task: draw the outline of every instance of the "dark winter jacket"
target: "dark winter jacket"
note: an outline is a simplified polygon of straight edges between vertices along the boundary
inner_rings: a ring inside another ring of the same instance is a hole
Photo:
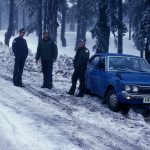
[[[27,43],[25,39],[20,37],[18,37],[14,39],[12,45],[12,49],[14,53],[15,57],[27,57],[28,53],[28,48]]]
[[[40,42],[39,42],[36,55],[36,60],[39,60],[41,58],[42,61],[52,62],[53,60],[57,59],[58,52],[57,45],[53,42],[51,38],[47,39],[49,40],[44,40],[44,39]]]
[[[90,56],[89,50],[85,47],[81,47],[83,48],[78,48],[73,62],[74,66],[75,69],[78,70],[85,70],[87,66],[87,63],[89,59],[89,54]]]

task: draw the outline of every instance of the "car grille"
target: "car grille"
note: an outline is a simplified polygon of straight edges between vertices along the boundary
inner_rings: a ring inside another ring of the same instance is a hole
[[[140,86],[139,89],[139,93],[142,94],[150,94],[150,86]]]

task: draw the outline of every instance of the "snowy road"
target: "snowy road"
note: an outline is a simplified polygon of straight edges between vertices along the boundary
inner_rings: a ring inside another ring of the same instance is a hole
[[[75,98],[70,96],[65,95],[65,92],[60,93],[59,89],[56,88],[51,91],[38,88],[36,88],[33,86],[29,86],[26,88],[19,88],[12,86],[12,83],[1,78],[0,79],[0,145],[0,150],[71,150],[106,150],[113,149],[117,150],[122,149],[135,150],[148,150],[150,146],[150,125],[144,122],[142,116],[130,112],[131,119],[124,118],[121,114],[111,112],[103,105],[99,103],[98,98],[89,96],[87,96],[83,99],[79,98]]]
[[[41,89],[42,81],[42,75],[40,71],[41,69],[35,66],[33,54],[29,56],[24,70],[23,78],[26,88],[18,88],[13,86],[12,79],[14,60],[11,51],[6,47],[1,46],[0,51],[0,123],[0,150],[135,150],[148,150],[150,146],[150,125],[144,121],[142,116],[131,111],[130,110],[129,117],[131,118],[125,118],[119,113],[115,113],[109,110],[106,106],[101,104],[99,98],[87,95],[83,98],[78,98],[67,95],[66,94],[70,86],[70,79],[73,69],[72,64],[72,58],[64,56],[60,56],[54,66],[54,88],[51,90]]]
[[[51,90],[41,89],[42,81],[42,76],[40,67],[35,65],[35,56],[30,53],[26,62],[25,70],[23,76],[23,81],[27,88],[17,88],[12,85],[12,78],[14,63],[14,58],[11,49],[4,45],[0,44],[0,150],[149,150],[150,144],[150,122],[149,124],[144,121],[142,116],[131,111],[129,112],[130,119],[125,118],[119,113],[111,112],[106,106],[101,104],[99,98],[87,95],[83,98],[77,98],[66,95],[66,90],[67,92],[70,86],[70,79],[73,71],[72,58],[75,54],[74,45],[76,38],[76,32],[66,32],[67,43],[67,47],[65,48],[61,46],[60,37],[58,40],[59,57],[57,61],[54,65],[54,88]],[[128,41],[128,36],[124,36],[124,53],[130,54],[139,55],[139,51],[137,51],[132,40]],[[28,37],[26,37],[30,49],[35,53],[36,51],[38,39],[34,34],[32,34]],[[92,49],[94,42],[91,38],[90,31],[87,34],[87,46],[91,51],[91,56],[94,52]],[[116,52],[117,50],[115,45],[113,36],[111,34],[110,43],[110,48],[111,52]],[[7,31],[0,31],[0,40],[4,42],[5,32]],[[14,37],[10,39],[12,41]]]

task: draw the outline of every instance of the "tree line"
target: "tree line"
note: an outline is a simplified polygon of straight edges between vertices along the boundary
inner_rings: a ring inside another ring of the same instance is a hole
[[[19,27],[25,26],[27,30],[27,34],[31,34],[35,30],[40,41],[42,37],[42,31],[47,29],[50,33],[54,41],[57,41],[57,28],[61,25],[61,36],[62,46],[67,46],[67,42],[65,37],[66,29],[66,25],[69,26],[69,29],[77,33],[75,47],[76,48],[78,39],[82,39],[86,40],[86,35],[87,31],[90,31],[92,35],[92,38],[96,39],[94,49],[98,52],[109,52],[109,44],[110,34],[112,33],[114,37],[114,41],[117,47],[119,53],[123,53],[123,37],[128,30],[129,36],[129,40],[133,40],[137,49],[141,51],[141,57],[143,54],[143,50],[148,50],[150,47],[150,0],[100,0],[35,0],[0,0],[0,30],[7,29],[5,36],[5,44],[9,46],[9,41],[12,35],[13,35],[17,32]]]

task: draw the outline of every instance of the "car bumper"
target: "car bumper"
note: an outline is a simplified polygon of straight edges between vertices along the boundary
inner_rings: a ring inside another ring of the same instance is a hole
[[[139,99],[150,98],[150,95],[140,94],[131,94],[124,91],[122,92],[122,96],[126,97],[124,98],[129,98],[130,96],[130,99]]]
[[[142,105],[140,104],[145,105],[149,105],[150,107],[150,95],[144,94],[131,94],[124,91],[122,91],[119,97],[120,102],[126,103],[129,104],[133,104],[137,105],[139,104]]]

